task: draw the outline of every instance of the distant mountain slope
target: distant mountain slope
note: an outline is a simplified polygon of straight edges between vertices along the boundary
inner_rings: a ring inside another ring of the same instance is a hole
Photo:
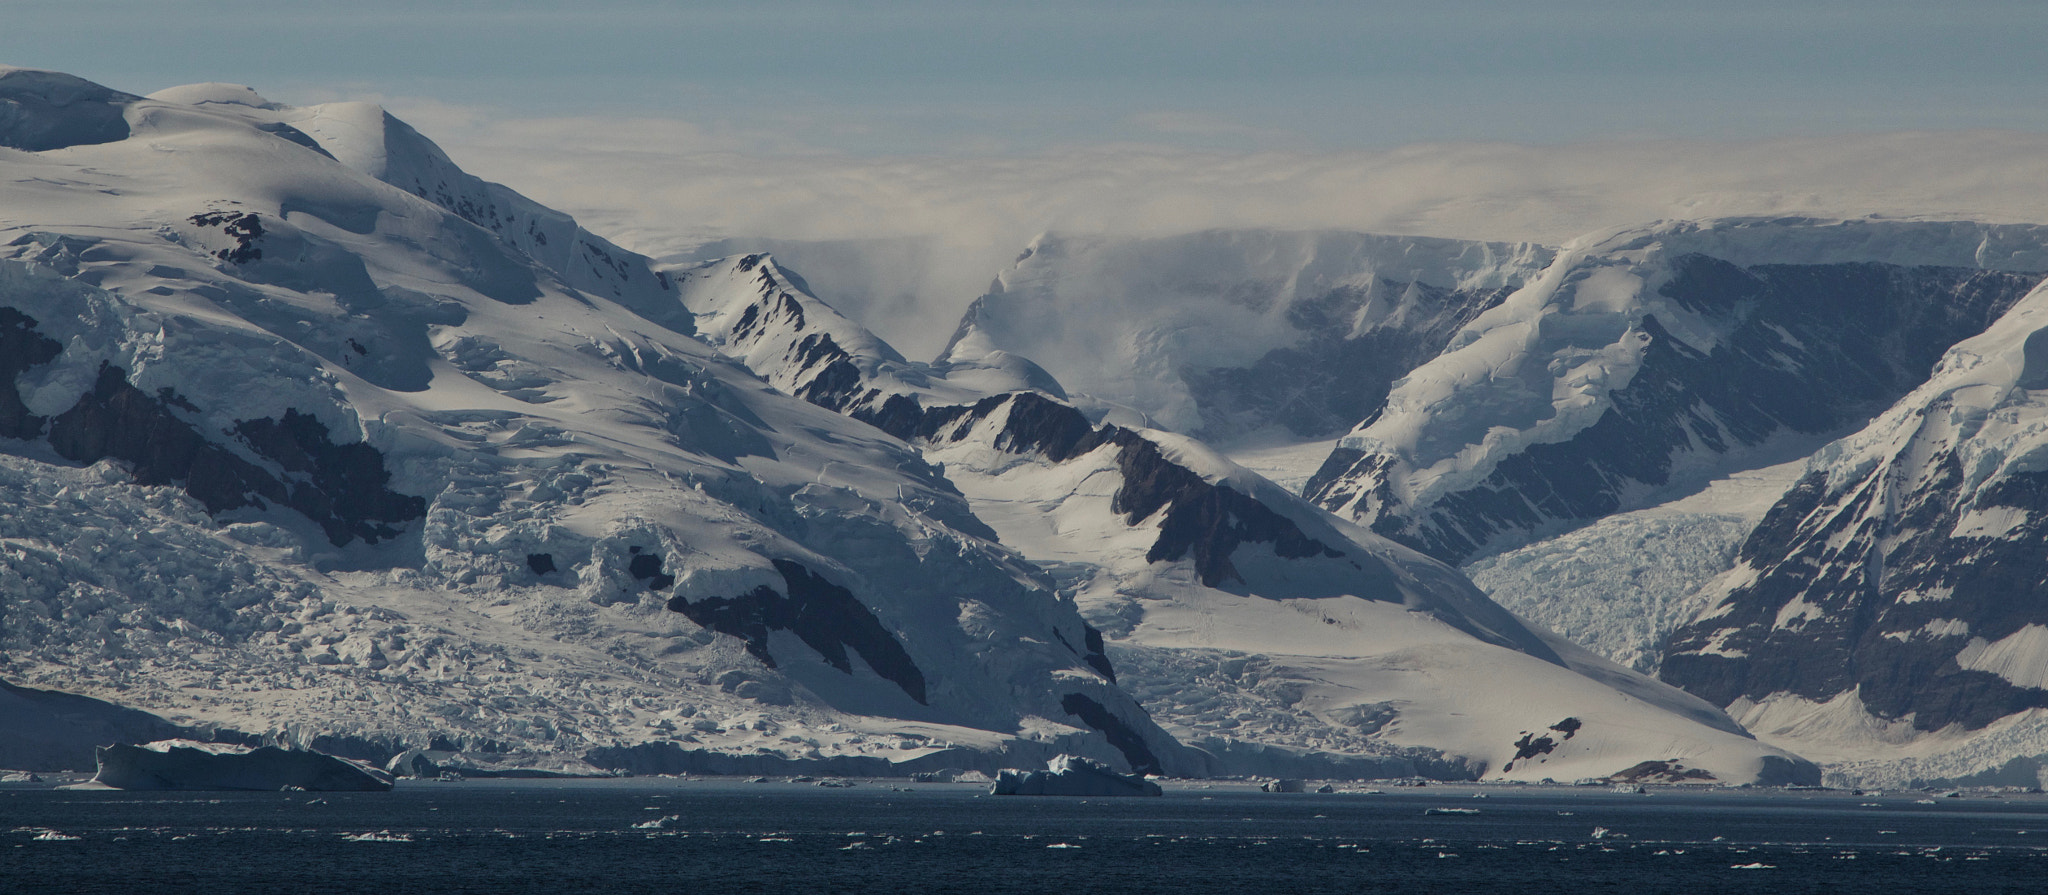
[[[1946,354],[1931,379],[1857,433],[1825,447],[1741,546],[1736,567],[1709,587],[1702,612],[1671,639],[1662,677],[1765,725],[1781,742],[1802,743],[1861,765],[1875,779],[1955,777],[1992,768],[2005,758],[2048,751],[2048,581],[2041,558],[2048,553],[2048,473],[2041,469],[2048,407],[2039,397],[2048,386],[2048,290],[2036,290],[1983,334],[1961,342]]]
[[[1170,729],[1219,758],[1221,768],[1236,773],[1487,776],[1520,779],[1597,777],[1643,761],[1672,761],[1730,781],[1814,779],[1812,766],[1756,743],[1700,701],[1636,676],[1522,624],[1493,604],[1453,570],[1341,521],[1180,435],[1087,420],[1034,368],[1008,385],[1046,385],[973,397],[977,388],[1007,384],[987,366],[909,365],[760,256],[747,256],[675,273],[708,338],[780,388],[842,410],[924,449],[1008,544],[1051,571],[1106,637],[1091,631],[1089,649],[1115,658],[1119,682],[1151,697],[1146,707]]]
[[[1385,410],[1346,435],[1304,491],[1319,504],[1442,559],[1460,562],[1688,492],[1720,474],[1788,460],[1871,418],[1920,382],[1946,347],[1980,331],[2037,283],[2048,264],[2048,228],[1864,222],[1730,221],[1626,231],[1564,251],[1541,278],[1468,324],[1441,355],[1409,372],[1388,396]]]

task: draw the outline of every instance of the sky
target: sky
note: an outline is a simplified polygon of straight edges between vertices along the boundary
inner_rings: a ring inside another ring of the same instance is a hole
[[[633,113],[688,120],[731,147],[748,151],[991,154],[1132,141],[1205,149],[1329,151],[1451,141],[1573,142],[1636,137],[1744,138],[1900,129],[2048,129],[2041,56],[2048,6],[2010,0],[1798,0],[1668,3],[1645,0],[1349,0],[1038,2],[697,2],[394,0],[0,0],[8,21],[0,51],[10,64],[55,68],[135,91],[205,80],[244,82],[285,103],[343,94],[425,98],[519,117]]]
[[[1751,213],[2042,215],[2048,135],[2048,5],[2035,0],[1654,2],[1623,0],[1033,2],[745,2],[380,0],[0,0],[0,63],[61,70],[138,94],[200,80],[248,84],[279,103],[376,100],[438,140],[462,166],[580,216],[591,228],[651,254],[685,252],[708,239],[894,240],[837,283],[845,303],[891,308],[907,321],[967,302],[1031,235],[1048,228],[1146,234],[1225,226],[1336,227],[1557,242],[1590,229],[1670,216]],[[927,335],[896,333],[914,356]],[[831,289],[831,271],[804,271],[815,285]]]

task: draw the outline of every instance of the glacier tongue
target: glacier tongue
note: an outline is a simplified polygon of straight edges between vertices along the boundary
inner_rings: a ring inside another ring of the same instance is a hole
[[[294,744],[377,760],[411,747],[489,753],[532,768],[653,767],[733,760],[754,769],[848,763],[870,772],[898,772],[924,761],[986,769],[1070,751],[1127,768],[1197,774],[1206,765],[1155,726],[1085,653],[1086,625],[1037,570],[994,542],[950,483],[909,447],[864,425],[780,394],[700,342],[676,281],[549,210],[462,173],[426,139],[372,106],[278,107],[242,90],[203,85],[146,99],[109,92],[126,138],[5,154],[0,196],[0,411],[0,596],[6,677]],[[55,76],[10,73],[0,78],[0,99],[34,98]]]

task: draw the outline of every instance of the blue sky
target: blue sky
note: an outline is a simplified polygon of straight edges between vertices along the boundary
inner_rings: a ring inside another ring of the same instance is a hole
[[[351,97],[420,97],[518,118],[623,113],[685,119],[758,152],[1013,154],[1130,141],[1196,149],[1329,151],[1439,141],[1569,142],[1656,137],[1745,139],[1847,132],[1987,128],[2047,132],[2048,4],[2002,0],[1670,3],[1616,0],[1380,2],[924,2],[653,3],[622,0],[568,3],[219,0],[7,0],[0,58],[13,64],[57,68],[137,92],[204,79],[247,83],[282,101]]]

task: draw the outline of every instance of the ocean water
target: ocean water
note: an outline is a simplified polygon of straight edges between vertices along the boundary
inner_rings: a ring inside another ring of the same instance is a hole
[[[2048,798],[2020,794],[1946,799],[1915,793],[1862,796],[1830,792],[1655,791],[1639,796],[1596,789],[1432,786],[1365,794],[1265,794],[1237,788],[1175,789],[1157,799],[993,798],[975,786],[866,781],[849,788],[724,780],[410,782],[379,794],[83,792],[0,788],[0,893],[603,893],[868,892],[1062,893],[1515,892],[2048,892]]]

